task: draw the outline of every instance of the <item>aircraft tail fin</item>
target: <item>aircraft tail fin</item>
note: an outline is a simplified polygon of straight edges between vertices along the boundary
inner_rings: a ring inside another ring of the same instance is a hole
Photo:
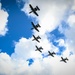
[[[65,59],[68,60],[68,58]]]
[[[38,6],[36,6],[37,10],[40,10]]]
[[[43,48],[41,47],[39,48],[43,50]]]
[[[53,54],[56,54],[54,51]]]
[[[39,36],[36,38],[41,39],[41,37]]]
[[[35,26],[40,27],[42,27],[38,24]]]

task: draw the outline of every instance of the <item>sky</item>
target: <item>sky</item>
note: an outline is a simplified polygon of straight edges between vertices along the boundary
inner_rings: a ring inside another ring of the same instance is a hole
[[[75,37],[74,39],[75,33],[75,0],[0,0],[0,75],[75,75],[75,70],[74,72],[75,66],[74,68],[75,64]],[[29,6],[30,3],[33,7],[34,9],[37,5],[40,9],[41,10],[36,12],[40,15],[38,16],[37,16],[33,13],[29,14],[29,13],[31,10]],[[33,22],[36,26],[36,24],[40,24],[41,28],[39,28],[40,33],[35,30],[31,30],[32,27],[31,22]],[[39,43],[35,41],[32,41],[33,37],[32,35],[38,36],[38,34],[41,38]],[[41,54],[39,51],[35,51],[36,49],[36,45],[39,47],[43,47],[43,50]],[[61,62],[60,63],[61,57],[66,58],[66,56],[69,60],[68,59],[67,63]],[[48,51],[57,53],[53,56],[55,57],[48,56]]]

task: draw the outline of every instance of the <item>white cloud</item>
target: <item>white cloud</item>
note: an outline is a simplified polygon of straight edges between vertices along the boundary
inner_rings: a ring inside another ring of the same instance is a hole
[[[22,10],[23,11],[26,13],[28,14],[26,15],[29,15],[33,17],[34,17],[36,16],[28,13],[30,12],[28,11],[31,11],[29,7],[29,3],[30,5],[31,3],[34,8],[37,4],[38,5],[40,9],[41,10],[36,12],[39,14],[39,17],[36,17],[39,21],[40,25],[41,25],[40,34],[45,34],[43,33],[49,32],[56,28],[59,24],[63,18],[64,17],[62,17],[68,8],[69,4],[70,6],[71,1],[70,0],[66,1],[68,0],[50,0],[44,1],[46,0],[41,1],[43,0],[39,1],[30,0],[28,5],[27,3]],[[62,7],[62,11],[61,9]]]
[[[74,39],[75,33],[75,22],[74,18],[75,20],[75,15],[73,14],[71,15],[70,15],[67,21],[69,25],[69,28],[65,30],[65,35],[67,39],[66,42],[67,40],[67,44],[70,50],[73,50],[71,51],[75,52],[75,45],[74,47],[75,41],[75,37]]]
[[[8,13],[2,9],[1,8],[1,7],[2,6],[0,2],[0,35],[4,36],[8,30],[6,26],[7,26],[7,25],[8,19],[7,21],[8,17]]]
[[[5,74],[3,75],[7,74],[5,75],[10,74],[11,74],[13,67],[13,63],[10,57],[10,56],[5,53],[0,53],[0,74]]]
[[[33,38],[28,39],[24,38],[22,38],[19,40],[20,41],[16,43],[15,47],[15,51],[12,55],[12,58],[20,58],[18,59],[22,58],[20,59],[25,59],[25,60],[29,58],[37,58],[41,57],[41,56],[40,52],[36,52],[35,50],[36,50],[35,44],[36,45],[38,44],[34,41],[32,41]]]
[[[11,56],[11,57],[9,56],[5,53],[1,53],[0,56],[0,65],[1,67],[0,72],[1,74],[18,75],[75,75],[74,69],[75,63],[75,55],[73,55],[69,56],[70,50],[72,46],[71,47],[68,41],[66,42],[62,39],[57,40],[58,43],[59,41],[59,46],[66,46],[66,50],[63,53],[63,57],[68,57],[69,59],[68,63],[67,64],[59,61],[61,60],[60,56],[56,56],[56,54],[54,58],[50,57],[52,56],[42,59],[42,56],[40,52],[36,51],[35,50],[35,45],[42,46],[44,48],[43,53],[47,53],[45,54],[49,53],[47,52],[48,50],[57,52],[58,50],[58,48],[53,45],[50,41],[49,39],[48,41],[48,37],[52,35],[47,34],[49,35],[45,34],[49,32],[50,32],[56,28],[60,23],[63,18],[63,17],[65,13],[68,9],[69,5],[72,1],[73,0],[46,0],[48,1],[42,0],[44,1],[40,0],[30,0],[29,4],[30,3],[35,7],[37,5],[39,6],[40,10],[38,13],[39,13],[39,17],[38,18],[36,17],[38,19],[41,26],[40,31],[39,33],[35,31],[34,30],[34,35],[40,35],[42,39],[41,38],[40,43],[35,42],[37,41],[32,41],[33,37],[32,37],[28,39],[22,37],[19,41],[15,43],[15,47],[14,52]],[[66,29],[65,36],[70,40],[74,40],[73,35],[69,31],[68,29],[67,31]],[[30,66],[28,66],[28,62],[25,61],[29,58],[34,58],[34,63]],[[28,14],[29,10],[28,3],[27,5],[26,4],[22,10]],[[71,21],[72,17],[71,16],[68,20],[68,24],[69,23],[71,28],[74,28],[74,25],[71,26],[71,24],[74,24],[74,20]],[[70,29],[71,32],[73,33],[74,31],[74,29]],[[31,14],[32,18],[36,16],[32,15]],[[75,49],[74,47],[73,45],[73,49]],[[8,69],[5,68],[9,67],[8,68]],[[68,34],[70,33],[70,35]],[[71,34],[72,36],[70,36]]]
[[[0,56],[0,65],[1,69],[0,70],[0,74],[9,75],[7,74],[14,75],[12,74],[17,75],[36,75],[34,74],[38,75],[42,75],[40,74],[45,75],[61,75],[59,74],[63,75],[67,75],[65,74],[72,75],[70,74],[74,75],[75,74],[74,70],[75,62],[74,64],[75,59],[75,55],[73,55],[69,57],[69,61],[67,63],[61,62],[59,61],[61,60],[60,57],[56,56],[54,57],[56,58],[51,58],[53,57],[49,58],[51,57],[45,58],[42,60],[40,60],[36,59],[35,61],[30,67],[28,66],[26,61],[21,59],[22,60],[18,59],[20,60],[13,59],[15,60],[12,59],[11,61],[11,59],[7,54],[3,53],[1,53]],[[7,68],[9,69],[6,69]]]

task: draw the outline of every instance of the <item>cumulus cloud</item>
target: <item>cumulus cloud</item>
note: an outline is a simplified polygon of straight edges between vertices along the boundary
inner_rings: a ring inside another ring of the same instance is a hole
[[[41,54],[38,52],[39,53],[35,52],[36,47],[35,49],[35,45],[37,45],[37,43],[31,40],[34,38],[27,39],[25,38],[21,38],[18,43],[17,41],[15,47],[15,51],[12,55],[12,58],[18,58],[25,59],[25,60],[29,58],[34,58],[32,57],[37,58],[41,57]]]
[[[0,68],[1,66],[0,70],[0,74],[4,75],[3,74],[5,75],[10,74],[11,74],[13,67],[13,63],[10,57],[10,56],[5,53],[0,53]]]
[[[59,51],[58,47],[54,46],[51,41],[47,38],[51,37],[51,35],[49,35],[49,33],[58,27],[63,19],[64,19],[64,16],[66,12],[69,8],[69,5],[72,5],[72,4],[74,0],[46,0],[48,1],[43,0],[39,1],[41,0],[30,0],[28,4],[28,1],[27,3],[22,10],[23,11],[30,17],[34,18],[35,17],[37,19],[41,26],[40,31],[39,33],[35,31],[33,31],[33,33],[36,37],[37,36],[39,35],[41,38],[40,43],[35,42],[37,41],[32,41],[33,37],[31,37],[28,39],[27,39],[23,37],[17,42],[15,42],[15,47],[14,52],[11,56],[11,58],[8,54],[4,53],[0,53],[0,64],[1,68],[0,70],[0,74],[4,74],[17,75],[75,75],[74,69],[75,63],[75,55],[73,55],[69,56],[70,50],[68,49],[74,49],[74,42],[73,45],[70,45],[72,41],[73,42],[74,39],[73,34],[70,33],[74,33],[74,29],[72,28],[75,28],[74,25],[74,15],[69,16],[68,20],[67,21],[68,25],[69,23],[70,28],[69,30],[67,29],[63,29],[62,26],[58,29],[62,32],[63,31],[63,35],[64,34],[66,37],[65,41],[64,39],[59,39],[55,41],[59,43],[58,45],[61,46],[65,46],[66,48],[66,50],[61,54],[63,55],[57,56],[56,54],[54,58],[51,57],[51,56],[44,58],[42,58],[42,56],[40,52],[36,51],[35,50],[35,45],[40,46],[42,46],[44,49],[42,54],[48,54],[48,50],[52,51],[57,52]],[[31,4],[32,4],[34,8],[37,4],[39,6],[40,10],[41,11],[38,11],[39,16],[38,18],[33,14],[29,14],[28,12],[30,11],[29,7],[29,3]],[[69,62],[68,60],[67,64],[63,62],[60,62],[61,58],[61,56],[66,57],[70,58],[69,59]],[[31,58],[35,61],[34,62],[31,66],[29,66],[27,61],[25,61],[29,58]],[[75,8],[73,6],[71,7]],[[5,68],[8,67],[8,69]],[[64,32],[63,30],[65,30]],[[10,64],[7,64],[8,63]]]
[[[49,58],[51,57],[45,58],[42,60],[40,60],[36,59],[35,62],[36,63],[34,63],[29,67],[26,61],[21,59],[16,60],[15,58],[14,60],[9,57],[11,56],[9,56],[5,53],[1,53],[0,56],[0,65],[1,69],[0,70],[0,74],[8,75],[6,74],[14,75],[12,74],[17,75],[31,75],[29,74],[33,75],[37,74],[35,75],[42,75],[40,74],[47,75],[45,74],[50,75],[61,75],[59,74],[64,75],[62,74],[67,75],[65,74],[72,75],[70,74],[74,75],[75,74],[74,70],[75,62],[74,64],[75,59],[75,55],[71,55],[73,56],[69,57],[69,60],[67,64],[63,62],[60,62],[60,57],[56,56],[54,57],[56,58]],[[5,68],[9,67],[8,68],[8,69]]]
[[[7,12],[5,10],[1,9],[2,4],[0,2],[0,35],[3,36],[5,35],[8,30],[7,28],[8,16],[9,16]]]

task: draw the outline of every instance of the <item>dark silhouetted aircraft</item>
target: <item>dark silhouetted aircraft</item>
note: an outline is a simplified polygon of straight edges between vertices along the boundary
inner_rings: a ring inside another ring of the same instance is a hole
[[[36,41],[40,43],[41,42],[37,39],[41,39],[40,36],[35,37],[33,34],[34,39],[32,41],[36,40]]]
[[[52,53],[49,51],[47,52],[49,53],[48,56],[50,56],[54,57],[54,55],[52,55],[57,53],[53,52]]]
[[[34,29],[39,32],[40,31],[36,28],[41,27],[39,24],[35,25],[34,24],[32,21],[31,23],[33,27],[32,29],[31,27],[31,30]]]
[[[41,47],[34,46],[36,47],[36,50],[34,51],[38,51],[37,50],[42,53],[41,49],[42,50],[44,49]]]
[[[29,14],[33,12],[35,15],[39,16],[36,11],[39,10],[40,10],[38,6],[37,5],[34,9],[30,3],[29,5],[32,11],[29,12]]]
[[[64,62],[67,63],[66,60],[68,61],[68,60],[67,56],[66,58],[61,57],[62,60],[59,60]]]

